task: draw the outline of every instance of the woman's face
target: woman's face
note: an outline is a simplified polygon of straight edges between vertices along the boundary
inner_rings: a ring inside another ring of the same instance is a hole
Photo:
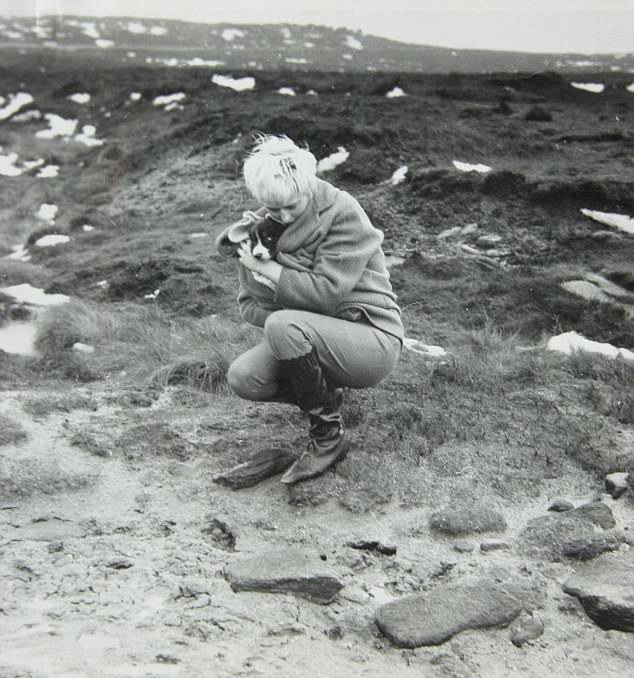
[[[303,194],[294,199],[289,204],[267,204],[265,207],[272,218],[281,223],[287,225],[291,224],[305,212],[310,202],[310,195]]]

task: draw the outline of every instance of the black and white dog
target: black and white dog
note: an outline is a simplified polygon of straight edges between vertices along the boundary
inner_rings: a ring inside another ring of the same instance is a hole
[[[269,216],[261,217],[253,212],[248,211],[243,213],[243,218],[228,228],[219,244],[221,251],[228,256],[237,256],[240,249],[246,249],[256,258],[264,262],[275,258],[277,243],[282,233],[288,226],[275,220]],[[254,271],[253,276],[256,281],[276,290],[275,283]]]

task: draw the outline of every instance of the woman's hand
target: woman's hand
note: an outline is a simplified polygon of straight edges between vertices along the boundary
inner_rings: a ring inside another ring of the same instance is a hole
[[[252,255],[250,242],[247,240],[242,242],[237,253],[239,258],[240,263],[252,272],[266,278],[276,285],[278,285],[283,266],[272,260],[264,261],[257,258]]]

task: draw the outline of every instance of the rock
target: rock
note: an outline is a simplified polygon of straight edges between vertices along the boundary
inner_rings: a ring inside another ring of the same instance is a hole
[[[568,500],[561,498],[556,498],[546,510],[554,512],[563,512],[568,511],[574,509],[574,504]]]
[[[512,643],[517,647],[521,647],[525,644],[538,638],[544,633],[544,624],[541,618],[525,612],[522,612],[515,620],[512,625],[510,638]]]
[[[593,283],[586,280],[573,280],[561,283],[561,287],[565,290],[582,298],[591,301],[598,301],[608,303],[612,301],[609,295],[606,293],[599,287]]]
[[[488,248],[492,248],[499,244],[502,241],[502,237],[496,234],[486,234],[479,237],[476,242],[477,246],[484,249]]]
[[[284,472],[300,455],[283,448],[267,448],[257,452],[248,460],[213,478],[213,482],[230,488],[234,490],[252,486],[268,478]]]
[[[634,632],[634,550],[621,554],[608,556],[596,561],[579,573],[566,580],[563,585],[563,591],[578,599],[589,617],[599,626],[604,629],[616,629],[621,631]]]
[[[626,302],[630,302],[634,301],[634,296],[630,291],[606,278],[600,275],[593,273],[586,273],[584,276],[585,279],[601,288],[602,291],[615,298]]]
[[[614,551],[618,549],[622,543],[622,539],[618,536],[614,534],[608,534],[606,535],[597,535],[590,538],[573,538],[562,543],[561,551],[564,556],[581,560],[586,560],[591,559],[607,551]]]
[[[474,233],[478,230],[479,227],[477,223],[473,222],[468,224],[462,228],[461,235],[470,235]]]
[[[380,606],[375,613],[375,621],[380,631],[399,647],[411,648],[441,644],[461,631],[507,625],[524,609],[531,609],[536,603],[534,593],[529,585],[516,579],[512,582],[508,578],[503,582],[483,577],[436,588],[429,593],[407,596]]]
[[[457,226],[452,228],[446,229],[444,230],[436,236],[437,240],[443,240],[451,238],[461,234],[463,230],[462,227]]]
[[[613,514],[610,508],[605,504],[600,501],[592,501],[581,505],[574,509],[571,515],[590,522],[595,525],[604,529],[609,529],[616,526],[616,522]]]
[[[233,562],[225,568],[225,575],[234,591],[255,591],[275,593],[289,593],[320,604],[329,604],[336,596],[343,585],[324,564],[319,555],[298,550],[294,548],[287,548],[279,551]]]
[[[591,234],[591,238],[597,241],[620,241],[623,237],[618,233],[613,231],[603,230],[598,230]]]
[[[474,551],[476,547],[476,543],[471,541],[465,540],[461,540],[454,543],[453,546],[454,551],[461,553],[470,553]]]
[[[375,540],[356,540],[358,541],[348,542],[345,544],[353,549],[371,551],[390,556],[395,555],[397,551],[397,547],[394,545],[387,545]]]
[[[472,506],[444,508],[432,514],[429,523],[431,529],[444,534],[455,536],[494,531],[504,531],[507,526],[505,519],[498,511],[486,504],[477,504]]]
[[[606,491],[609,494],[615,499],[617,499],[626,492],[629,486],[629,481],[630,477],[629,473],[621,472],[617,472],[606,475],[604,479],[604,483]]]
[[[503,540],[495,539],[497,540],[490,540],[484,541],[480,543],[480,548],[481,552],[487,552],[499,550],[507,550],[511,548],[511,545],[507,542]]]
[[[552,121],[553,117],[549,111],[543,107],[538,105],[535,105],[528,110],[524,116],[524,119],[528,121],[547,122]]]
[[[208,518],[208,523],[201,529],[202,533],[208,535],[216,547],[228,551],[234,551],[236,543],[236,536],[224,521],[216,518]]]
[[[591,502],[563,513],[553,513],[530,520],[518,539],[518,546],[521,553],[530,557],[542,557],[557,561],[566,558],[586,559],[594,557],[606,551],[615,550],[623,540],[619,533],[607,531],[616,524],[610,508],[600,502]],[[603,528],[604,532],[597,531],[596,527]]]

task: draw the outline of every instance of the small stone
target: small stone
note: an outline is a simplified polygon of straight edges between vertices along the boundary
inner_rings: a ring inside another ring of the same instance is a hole
[[[95,348],[93,346],[79,342],[75,342],[72,347],[72,350],[81,353],[87,354],[91,354],[95,352]]]
[[[511,548],[510,544],[503,540],[495,539],[481,542],[480,547],[481,552],[488,552],[500,550],[507,550]]]
[[[472,222],[463,227],[461,233],[463,235],[470,235],[476,232],[479,228],[477,223],[473,222]]]
[[[453,543],[453,548],[456,552],[461,553],[470,553],[474,551],[476,547],[476,543],[471,541],[465,540],[461,540]]]
[[[568,500],[561,498],[556,498],[547,509],[548,511],[557,512],[563,512],[568,511],[574,508],[574,504]]]
[[[356,540],[358,541],[347,542],[346,545],[354,549],[376,552],[382,555],[392,556],[396,554],[398,548],[394,545],[388,544],[384,544],[376,540]]]
[[[504,531],[507,526],[505,519],[498,511],[486,504],[476,504],[466,507],[445,507],[431,515],[429,523],[431,529],[446,534],[455,536],[494,531]]]
[[[484,249],[496,247],[494,246],[498,245],[502,241],[502,237],[496,234],[486,234],[479,237],[476,242],[477,246]]]
[[[234,591],[256,591],[274,593],[290,593],[320,604],[327,604],[333,601],[343,586],[318,554],[304,552],[294,548],[287,548],[276,552],[263,554],[255,557],[233,562],[225,568],[225,575]]]
[[[605,630],[612,629],[634,633],[634,550],[604,557],[594,562],[580,574],[575,575],[563,583],[564,592],[577,598],[581,603],[587,615],[600,627]]]
[[[117,570],[121,570],[128,569],[133,567],[133,562],[126,558],[113,558],[105,563],[106,567]]]
[[[524,609],[530,608],[536,604],[534,592],[531,585],[520,581],[507,579],[502,582],[494,578],[483,577],[435,588],[429,593],[406,596],[381,606],[376,610],[375,621],[380,631],[399,647],[413,648],[422,646],[439,645],[461,631],[507,625]]]
[[[617,499],[626,492],[629,486],[629,481],[630,477],[629,473],[621,472],[615,472],[605,476],[604,481],[606,492],[611,495],[615,499]]]
[[[462,233],[463,229],[458,226],[444,230],[436,236],[437,240],[443,240],[451,238],[456,236]]]
[[[541,618],[527,613],[523,611],[515,620],[512,624],[510,638],[512,643],[517,647],[521,647],[525,644],[538,638],[544,633],[544,624]]]

